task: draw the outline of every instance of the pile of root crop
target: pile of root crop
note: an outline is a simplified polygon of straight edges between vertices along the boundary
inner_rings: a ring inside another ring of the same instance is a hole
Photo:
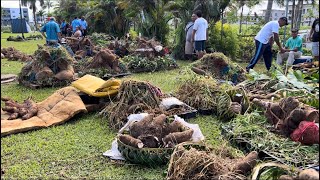
[[[232,61],[222,53],[219,53],[215,52],[217,53],[212,53],[204,55],[202,58],[192,64],[192,70],[197,73],[203,75],[209,75],[216,79],[224,80],[234,82],[232,83],[237,83],[241,82],[245,80],[245,71],[238,65],[231,62]]]
[[[170,123],[169,122],[166,115],[162,114],[156,117],[153,115],[149,115],[140,121],[132,124],[129,130],[129,135],[123,134],[119,135],[119,139],[124,143],[133,147],[140,148],[160,148],[167,147],[171,148],[177,144],[190,140],[194,131],[184,126],[178,121],[174,121]]]
[[[107,48],[103,48],[103,49],[96,53],[94,57],[90,58],[84,58],[76,62],[75,65],[76,72],[78,72],[80,77],[86,74],[96,75],[94,76],[102,77],[106,74],[113,74],[126,73],[127,71],[126,66],[119,60],[118,56],[113,53],[113,51],[112,51]]]
[[[168,170],[167,179],[171,180],[194,179],[200,180],[209,179],[220,179],[224,180],[231,179],[241,180],[246,179],[246,176],[252,169],[256,164],[258,156],[258,152],[252,152],[242,159],[230,159],[227,157],[223,157],[215,153],[208,150],[201,150],[191,147],[187,148],[182,145],[178,145],[171,156],[170,162]]]
[[[30,61],[34,58],[33,57],[32,55],[28,55],[18,50],[13,47],[10,47],[6,48],[1,48],[1,52],[4,56],[4,58],[6,58],[10,61],[20,61],[25,62]]]
[[[152,109],[159,108],[160,101],[159,97],[163,94],[160,89],[148,83],[140,81],[127,80],[127,81],[122,82],[121,86],[119,90],[118,94],[115,99],[100,112],[100,115],[109,119],[109,126],[113,129],[119,129],[124,126],[127,121],[127,117],[131,114],[142,113]]]
[[[0,99],[5,103],[5,105],[2,109],[2,110],[7,112],[11,116],[9,116],[8,120],[11,120],[21,118],[22,120],[26,120],[31,118],[32,117],[37,115],[38,109],[38,108],[35,102],[30,98],[26,99],[22,104],[18,103],[10,98],[4,97]]]
[[[24,66],[19,74],[18,78],[19,82],[25,85],[28,84],[34,84],[42,86],[60,86],[65,85],[71,82],[74,78],[73,59],[64,47],[60,46],[53,47],[49,46],[42,46],[38,45],[38,50],[36,50],[34,54],[35,58],[29,63]]]
[[[215,110],[216,108],[216,104],[215,97],[219,90],[217,83],[212,79],[207,79],[203,77],[195,76],[193,76],[183,81],[175,94],[178,99],[184,102],[190,106],[195,108],[199,110]]]
[[[222,125],[224,133],[223,134],[236,146],[241,147],[243,151],[262,151],[268,154],[268,156],[273,158],[273,160],[277,161],[290,166],[301,167],[306,165],[315,166],[319,165],[319,156],[318,152],[319,145],[315,144],[311,146],[305,146],[300,144],[302,143],[295,142],[290,139],[280,135],[274,133],[269,130],[273,128],[267,121],[265,117],[256,112],[251,112],[253,113],[238,116],[227,124]]]

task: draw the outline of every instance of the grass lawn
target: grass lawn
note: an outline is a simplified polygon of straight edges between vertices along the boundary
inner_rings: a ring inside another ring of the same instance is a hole
[[[91,179],[97,178],[108,179],[163,179],[167,166],[162,166],[154,168],[122,163],[116,163],[103,156],[102,153],[111,148],[111,144],[117,133],[109,129],[107,120],[97,117],[96,114],[81,114],[73,118],[65,124],[38,130],[6,136],[1,138],[1,170],[5,171],[1,178],[6,179]],[[217,147],[224,147],[233,151],[237,157],[243,154],[230,146],[226,140],[222,138],[219,123],[214,116],[199,116],[189,122],[199,124],[208,144]],[[184,76],[179,73],[181,69],[152,73],[147,73],[135,74],[127,78],[148,81],[159,87],[165,92],[172,92],[177,88],[176,79]],[[8,96],[20,102],[29,96],[33,96],[37,102],[41,101],[45,99],[59,88],[49,88],[34,90],[21,86],[16,83],[1,85],[1,96]],[[3,38],[9,36],[9,34],[1,34],[1,47],[13,46],[18,49],[31,55],[37,48],[36,44],[43,44],[45,40],[30,41],[22,42],[8,42]],[[23,64],[16,61],[9,61],[1,59],[1,65],[2,73],[9,73],[18,74]],[[187,66],[190,62],[178,61],[179,65],[183,67]],[[264,64],[258,64],[257,69],[264,69]],[[245,67],[247,63],[243,63],[242,66]]]

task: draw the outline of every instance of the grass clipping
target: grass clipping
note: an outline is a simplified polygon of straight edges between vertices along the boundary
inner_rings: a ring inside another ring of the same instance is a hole
[[[122,83],[120,88],[118,94],[113,102],[112,102],[101,111],[99,115],[109,118],[109,126],[113,129],[119,129],[124,126],[127,121],[127,117],[131,114],[142,113],[140,112],[145,112],[152,109],[159,108],[160,101],[159,98],[162,93],[158,88],[146,82],[141,81],[127,80]]]
[[[234,63],[231,63],[231,60],[222,53],[216,52],[214,53],[206,54],[200,59],[191,65],[196,68],[203,71],[207,74],[212,76],[213,78],[231,81],[234,83],[238,83],[243,81],[246,79],[245,75],[245,71],[238,65]]]

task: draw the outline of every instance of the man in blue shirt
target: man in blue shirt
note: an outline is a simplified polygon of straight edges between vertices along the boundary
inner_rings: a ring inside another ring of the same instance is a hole
[[[64,19],[63,19],[61,24],[60,27],[61,32],[64,37],[65,37],[67,33],[66,28],[66,23]]]
[[[57,43],[61,38],[61,32],[59,26],[55,21],[55,18],[53,17],[51,17],[48,23],[43,26],[41,30],[41,33],[46,39],[47,44],[52,43]],[[46,32],[46,35],[43,33]]]
[[[87,33],[87,23],[82,15],[80,22],[80,26],[81,24],[80,28],[82,32],[82,36],[85,37]]]
[[[71,23],[72,28],[72,32],[75,33],[76,29],[77,26],[81,26],[80,21],[78,17],[75,17],[73,21]]]

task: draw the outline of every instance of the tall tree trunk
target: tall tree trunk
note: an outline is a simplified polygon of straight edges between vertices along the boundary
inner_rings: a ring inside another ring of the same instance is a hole
[[[37,23],[36,14],[36,9],[33,9],[33,14],[35,26],[36,31],[38,31]]]
[[[242,5],[242,7],[240,17],[240,24],[239,33],[243,32],[242,31],[242,26],[243,12],[243,6],[245,5]]]
[[[291,29],[292,29],[294,25],[295,13],[295,0],[293,0],[292,8],[292,12],[291,25]]]
[[[295,24],[296,22],[295,27],[299,29],[300,27],[302,14],[303,6],[303,0],[301,0],[298,2],[297,9],[298,7],[297,12],[297,14],[295,20],[296,18]]]
[[[265,16],[265,23],[269,22],[272,8],[273,2],[273,0],[268,0],[267,8]]]

